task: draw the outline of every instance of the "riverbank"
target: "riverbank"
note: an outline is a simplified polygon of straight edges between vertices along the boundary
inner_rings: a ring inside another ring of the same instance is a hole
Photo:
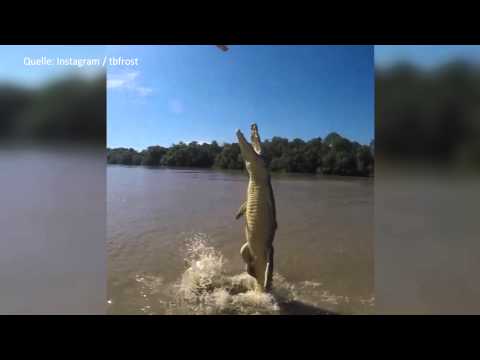
[[[374,170],[374,146],[373,139],[369,146],[354,142],[336,133],[330,133],[323,139],[319,137],[306,141],[297,138],[292,140],[286,138],[276,137],[262,142],[262,155],[270,171],[274,172],[297,173],[316,173],[332,175],[363,176],[372,175]],[[107,148],[107,163],[112,164],[183,167],[197,167],[207,169],[213,168],[228,169],[244,169],[244,163],[238,143],[224,143],[220,145],[215,141],[209,143],[192,142],[188,143],[180,142],[169,147],[151,146],[141,151],[131,148]]]
[[[214,167],[206,168],[202,167],[182,166],[171,166],[159,165],[155,166],[143,165],[134,165],[114,164],[106,162],[108,166],[114,166],[130,168],[162,169],[167,170],[192,171],[220,171],[243,174],[247,176],[248,174],[245,169],[223,169],[219,167]],[[319,177],[331,179],[374,179],[375,177],[373,173],[368,175],[341,175],[333,174],[311,173],[291,172],[291,173],[283,171],[271,171],[271,175],[273,178],[278,177],[286,177],[284,176],[293,177]]]

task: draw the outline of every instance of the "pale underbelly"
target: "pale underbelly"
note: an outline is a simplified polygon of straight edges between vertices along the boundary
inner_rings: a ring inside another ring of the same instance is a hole
[[[246,224],[247,240],[250,246],[255,252],[262,251],[269,245],[273,239],[273,215],[271,209],[266,204],[262,206],[254,205],[256,206],[250,206],[247,202],[246,219]]]
[[[270,246],[273,240],[275,219],[272,195],[269,184],[263,183],[260,184],[250,181],[247,192],[247,202],[245,211],[246,231],[246,238],[252,251],[255,253],[264,252],[266,248]]]

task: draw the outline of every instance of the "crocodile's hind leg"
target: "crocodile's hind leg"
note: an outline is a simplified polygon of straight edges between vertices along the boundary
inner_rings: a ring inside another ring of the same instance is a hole
[[[253,263],[253,258],[250,251],[248,244],[249,243],[245,243],[242,247],[240,251],[243,259],[246,264],[246,269],[247,273],[253,277],[256,277],[255,274]]]
[[[265,290],[267,291],[271,291],[272,284],[273,280],[273,276],[274,256],[274,249],[272,245],[268,251],[267,260],[267,265],[265,275]]]

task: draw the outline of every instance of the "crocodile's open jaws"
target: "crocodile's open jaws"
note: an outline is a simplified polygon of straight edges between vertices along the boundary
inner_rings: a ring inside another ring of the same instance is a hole
[[[270,291],[272,286],[273,270],[273,259],[274,255],[273,242],[277,226],[276,215],[275,202],[269,174],[265,161],[262,155],[261,143],[256,123],[251,125],[251,144],[247,142],[241,131],[237,130],[236,135],[237,135],[242,156],[245,162],[245,166],[249,174],[249,181],[247,191],[246,201],[242,204],[236,216],[237,219],[245,214],[245,227],[246,243],[242,246],[241,251],[242,258],[246,263],[247,272],[257,280],[257,289],[261,291]]]

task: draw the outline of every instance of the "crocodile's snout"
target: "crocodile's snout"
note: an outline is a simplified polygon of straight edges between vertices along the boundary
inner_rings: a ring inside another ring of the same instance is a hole
[[[244,136],[240,129],[237,129],[236,132],[237,137],[239,141],[240,141],[244,140]]]

